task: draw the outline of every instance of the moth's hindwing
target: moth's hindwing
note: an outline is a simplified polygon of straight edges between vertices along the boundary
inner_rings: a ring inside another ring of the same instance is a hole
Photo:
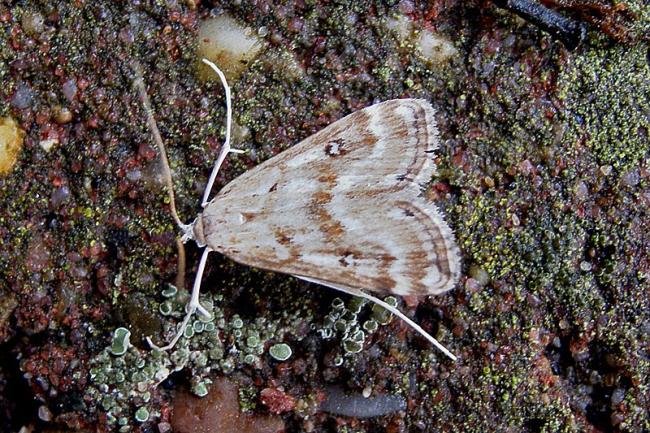
[[[425,295],[440,293],[452,288],[458,279],[460,266],[458,252],[452,232],[434,205],[422,198],[420,185],[429,181],[435,169],[431,153],[439,146],[433,108],[426,100],[402,99],[383,102],[350,114],[237,178],[225,187],[204,210],[201,221],[207,246],[241,263],[264,269],[306,277],[353,289],[365,289],[381,293]]]

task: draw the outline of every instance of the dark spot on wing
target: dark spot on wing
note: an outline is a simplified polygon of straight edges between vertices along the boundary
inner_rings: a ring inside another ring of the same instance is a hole
[[[337,138],[337,139],[329,141],[325,147],[325,153],[330,157],[336,157],[344,155],[348,153],[348,151],[345,147],[345,141],[341,138]]]
[[[357,251],[352,251],[347,249],[343,251],[339,251],[338,253],[341,257],[339,260],[339,262],[342,266],[347,267],[351,265],[352,263],[351,259],[358,259],[362,257],[361,253]]]
[[[278,185],[277,183],[274,183],[273,186],[272,185],[268,192],[272,192],[276,190]]]
[[[330,215],[325,206],[330,203],[332,199],[332,194],[326,191],[318,191],[313,194],[309,205],[310,215],[312,219],[316,221],[319,226],[320,231],[331,241],[344,233],[343,225],[337,220]]]
[[[318,181],[326,184],[331,188],[335,187],[337,182],[338,177],[337,174],[332,171],[327,169],[327,167],[323,166],[322,170],[321,168],[321,173],[318,178]]]
[[[292,236],[288,233],[280,228],[275,228],[274,233],[275,237],[278,243],[285,246],[291,244],[292,240]]]
[[[240,214],[244,217],[245,221],[249,221],[255,218],[256,216],[256,214],[252,212],[243,212]]]
[[[329,192],[323,191],[318,191],[312,195],[312,204],[315,205],[323,205],[328,203],[332,201],[332,196]]]

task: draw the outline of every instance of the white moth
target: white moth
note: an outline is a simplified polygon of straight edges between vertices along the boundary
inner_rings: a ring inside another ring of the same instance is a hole
[[[189,225],[185,225],[175,216],[184,233],[183,240],[193,239],[205,249],[201,258],[186,316],[176,336],[167,346],[157,347],[148,339],[152,347],[166,350],[174,346],[195,312],[210,316],[199,302],[200,284],[208,252],[217,251],[242,264],[287,274],[373,301],[401,318],[452,359],[457,358],[419,326],[394,307],[367,293],[423,296],[443,293],[453,288],[459,278],[460,260],[453,233],[435,206],[422,197],[421,186],[430,180],[435,171],[432,155],[439,143],[433,109],[427,101],[418,99],[397,99],[376,104],[348,115],[294,146],[241,175],[227,185],[209,202],[208,197],[217,172],[228,153],[237,151],[230,148],[231,105],[229,88],[221,71],[212,63],[203,59],[220,77],[226,91],[227,117],[226,139],[209,180],[203,199],[203,212]],[[165,160],[164,151],[145,93],[143,97],[149,122]]]

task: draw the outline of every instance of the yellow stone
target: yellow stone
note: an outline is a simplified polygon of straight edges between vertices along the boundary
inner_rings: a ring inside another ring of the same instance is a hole
[[[263,43],[253,30],[243,26],[230,16],[223,15],[218,17],[208,19],[202,22],[199,28],[197,53],[199,69],[199,78],[203,80],[219,80],[215,73],[200,61],[203,57],[215,63],[222,70],[229,81],[235,81],[254,59],[263,47]]]
[[[0,118],[0,176],[4,176],[11,172],[17,160],[20,150],[21,150],[25,133],[12,118],[8,117]]]

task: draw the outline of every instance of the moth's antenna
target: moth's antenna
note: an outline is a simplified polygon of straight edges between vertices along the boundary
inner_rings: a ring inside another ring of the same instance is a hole
[[[173,218],[176,223],[183,231],[186,234],[191,231],[191,226],[183,223],[180,218],[177,212],[175,201],[171,171],[165,147],[154,117],[149,98],[145,88],[141,65],[136,61],[132,61],[132,67],[136,76],[134,84],[137,89],[143,106],[146,113],[147,121],[148,126],[153,136],[161,157],[163,176],[169,197],[171,213]]]
[[[173,339],[165,346],[157,346],[148,336],[146,339],[148,343],[152,348],[164,351],[172,349],[184,333],[192,317],[196,311],[207,317],[211,317],[211,314],[200,304],[199,299],[201,282],[208,254],[212,251],[208,246],[203,251],[194,281],[190,300],[186,307],[186,314],[180,327]],[[226,122],[226,137],[210,176],[202,199],[202,206],[204,207],[208,204],[208,200],[210,193],[218,172],[225,159],[229,153],[242,153],[243,151],[230,148],[230,139],[232,119],[231,96],[231,92],[225,77],[221,70],[213,63],[203,58],[203,62],[209,66],[216,72],[220,79],[224,88],[226,100],[227,115]],[[149,122],[157,142],[162,148],[161,152],[166,160],[161,138],[154,121],[150,108],[147,111]],[[189,239],[192,232],[192,225],[187,226],[181,226],[184,232],[183,239]],[[146,93],[142,90],[145,107],[150,107]],[[144,84],[140,83],[143,89]],[[171,183],[171,174],[169,177]]]
[[[209,196],[216,178],[218,172],[225,159],[229,153],[243,153],[243,150],[233,149],[230,146],[230,141],[232,120],[231,91],[224,74],[214,63],[204,58],[201,60],[211,68],[212,68],[219,77],[224,88],[226,103],[226,132],[224,144],[223,144],[206,186],[202,200],[202,207],[205,207],[208,203]]]
[[[405,322],[412,328],[423,336],[447,356],[454,361],[457,361],[457,357],[454,355],[445,347],[417,324],[396,308],[385,302],[377,298],[362,291],[359,291],[358,296],[365,298],[379,305],[397,316]]]
[[[371,301],[379,305],[398,317],[405,322],[412,328],[423,336],[447,356],[455,362],[458,358],[427,332],[396,308],[385,302],[361,290],[345,287],[320,280],[302,276],[294,275],[296,277],[304,280],[310,282],[326,286],[354,296],[362,297]]]

